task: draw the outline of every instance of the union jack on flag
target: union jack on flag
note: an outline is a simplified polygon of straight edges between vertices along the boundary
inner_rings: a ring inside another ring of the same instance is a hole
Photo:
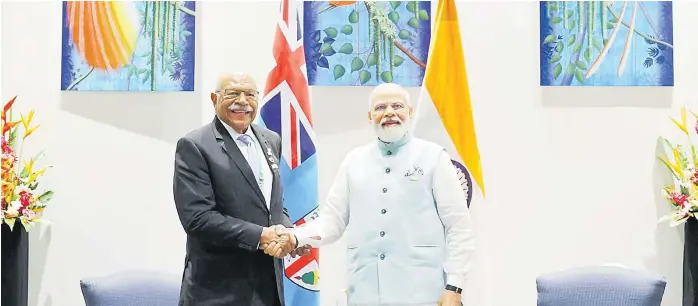
[[[283,0],[281,6],[281,17],[276,28],[273,50],[276,66],[268,75],[260,109],[259,124],[263,125],[279,134],[282,139],[282,154],[279,165],[283,187],[284,205],[288,210],[291,220],[298,226],[316,217],[318,208],[318,173],[314,131],[312,123],[311,106],[305,61],[301,24],[298,19],[297,1]],[[284,280],[286,306],[319,306],[319,249],[312,249],[309,255],[293,258],[288,257],[284,260],[286,277]]]

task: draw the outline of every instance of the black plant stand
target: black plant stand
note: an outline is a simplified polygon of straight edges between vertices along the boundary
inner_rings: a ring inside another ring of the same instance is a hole
[[[18,221],[12,230],[7,224],[0,225],[1,229],[1,261],[1,299],[0,303],[4,306],[28,306],[28,234]]]

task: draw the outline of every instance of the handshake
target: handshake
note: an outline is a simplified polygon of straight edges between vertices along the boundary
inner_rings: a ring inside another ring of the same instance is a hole
[[[308,245],[297,247],[297,241],[295,235],[288,229],[282,225],[275,225],[273,226],[264,228],[262,234],[260,242],[260,249],[264,250],[265,254],[278,258],[283,258],[289,254],[293,257],[307,255],[312,247]]]

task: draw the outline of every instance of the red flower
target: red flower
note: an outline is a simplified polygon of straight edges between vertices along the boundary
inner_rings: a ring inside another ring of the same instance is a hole
[[[668,196],[667,198],[671,201],[677,206],[683,208],[685,208],[684,207],[688,201],[688,195],[683,194],[676,191],[672,191]]]

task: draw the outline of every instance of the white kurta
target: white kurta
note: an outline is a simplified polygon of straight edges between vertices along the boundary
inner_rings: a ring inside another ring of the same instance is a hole
[[[474,242],[469,211],[466,202],[466,198],[448,154],[442,150],[434,162],[431,189],[439,218],[444,227],[447,245],[447,256],[443,263],[443,269],[447,276],[446,283],[457,287],[464,288],[467,274],[471,267],[470,259],[474,246]],[[328,195],[326,203],[321,206],[318,218],[301,227],[294,229],[300,245],[308,244],[317,247],[333,243],[343,235],[350,219],[350,197],[357,195],[352,193],[347,173],[367,166],[363,164],[357,164],[358,160],[352,160],[349,154],[342,163]],[[388,148],[381,148],[375,151],[375,159],[391,158],[392,152],[387,152]],[[309,238],[313,236],[323,237],[320,241]],[[398,206],[403,203],[389,203],[388,206]],[[396,150],[395,154],[410,154]],[[411,305],[425,306],[434,304],[413,304]]]

